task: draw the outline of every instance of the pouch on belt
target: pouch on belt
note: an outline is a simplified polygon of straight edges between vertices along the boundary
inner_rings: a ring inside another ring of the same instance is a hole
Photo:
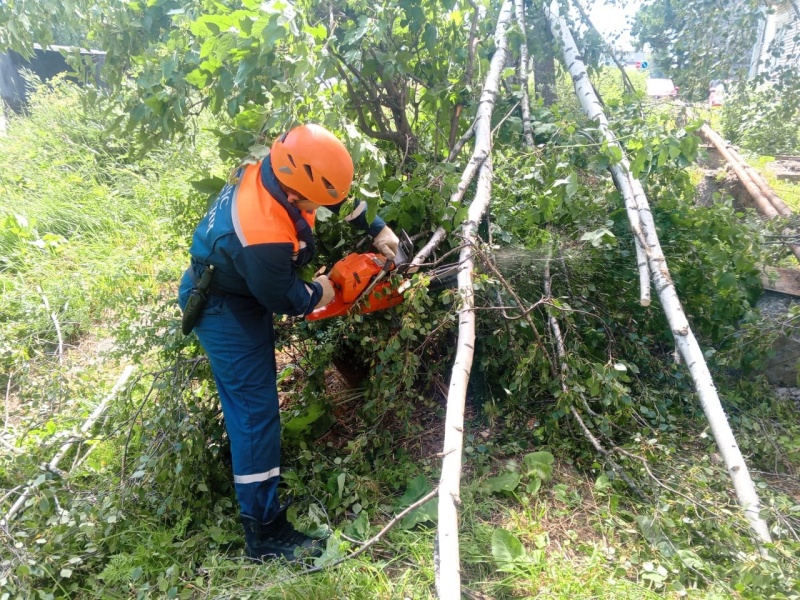
[[[183,312],[181,324],[181,330],[184,335],[189,335],[193,329],[202,312],[208,297],[208,292],[211,286],[215,268],[214,265],[209,265],[198,279],[194,271],[194,267],[190,265],[188,272],[194,284]]]

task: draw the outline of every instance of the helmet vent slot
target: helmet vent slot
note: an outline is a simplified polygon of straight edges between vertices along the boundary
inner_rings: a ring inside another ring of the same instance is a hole
[[[296,164],[291,154],[287,154],[287,157],[290,162],[292,165],[292,166],[296,168]]]
[[[338,198],[338,193],[333,185],[326,178],[322,177],[321,180],[327,191],[330,196],[334,198]]]
[[[313,183],[314,180],[314,176],[310,165],[307,164],[303,165],[303,166],[308,177]]]

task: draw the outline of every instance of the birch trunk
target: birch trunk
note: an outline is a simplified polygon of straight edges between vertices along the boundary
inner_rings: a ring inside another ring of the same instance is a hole
[[[534,145],[534,140],[532,132],[529,95],[529,68],[527,38],[527,32],[525,24],[523,0],[515,0],[515,10],[516,22],[522,33],[523,38],[520,44],[520,54],[519,75],[522,94],[521,107],[523,126],[523,131],[526,144],[531,149]]]
[[[791,210],[769,186],[757,171],[748,165],[737,151],[733,148],[717,133],[705,123],[699,132],[714,146],[732,169],[756,205],[758,211],[767,219],[772,219],[779,215],[788,218],[793,215]],[[800,246],[788,242],[787,245],[797,260],[800,261]],[[784,234],[792,236],[793,232],[785,229]]]
[[[658,239],[650,208],[641,183],[632,176],[629,163],[622,148],[610,128],[599,101],[589,81],[585,66],[579,55],[573,38],[564,19],[560,16],[557,2],[553,1],[549,10],[544,9],[554,36],[561,41],[565,63],[573,80],[577,97],[589,118],[598,122],[600,130],[610,146],[614,145],[622,151],[623,159],[612,172],[622,194],[633,195],[632,201],[626,195],[626,205],[632,228],[645,253],[654,285],[674,336],[678,350],[690,372],[703,409],[734,486],[740,504],[755,535],[760,542],[767,543],[771,541],[768,525],[760,516],[759,500],[748,470],[721,404],[712,378],[702,352],[685,315],[670,275],[666,261]]]
[[[458,507],[460,503],[460,484],[462,460],[465,398],[474,355],[475,329],[472,246],[474,242],[478,225],[487,209],[491,194],[492,167],[491,156],[491,119],[500,82],[500,77],[508,55],[506,32],[511,18],[511,0],[505,0],[499,14],[495,34],[495,50],[480,99],[475,126],[475,144],[472,158],[462,178],[462,184],[469,175],[470,165],[480,164],[476,195],[469,207],[467,219],[463,224],[464,247],[461,251],[458,282],[462,303],[459,313],[459,328],[455,361],[452,370],[447,402],[442,468],[439,490],[438,525],[438,551],[440,562],[440,576],[437,586],[439,598],[449,600],[461,600],[460,563],[458,533]]]

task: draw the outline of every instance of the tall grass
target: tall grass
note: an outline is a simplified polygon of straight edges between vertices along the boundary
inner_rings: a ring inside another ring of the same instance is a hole
[[[113,114],[104,113],[101,107],[82,106],[78,88],[59,80],[54,85],[40,86],[32,96],[27,115],[11,117],[0,151],[0,296],[0,361],[11,369],[37,352],[53,352],[57,340],[56,321],[68,343],[104,316],[108,317],[139,288],[177,277],[184,260],[185,231],[179,231],[170,215],[183,212],[188,203],[203,201],[194,194],[189,181],[217,164],[210,135],[201,134],[195,144],[187,142],[168,144],[144,156],[136,156],[136,149],[126,137],[109,133]]]

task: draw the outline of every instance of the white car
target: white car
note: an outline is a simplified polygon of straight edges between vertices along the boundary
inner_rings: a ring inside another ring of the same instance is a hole
[[[671,79],[661,78],[649,78],[646,82],[646,92],[649,97],[659,98],[666,97],[673,97],[678,95],[678,89]]]

